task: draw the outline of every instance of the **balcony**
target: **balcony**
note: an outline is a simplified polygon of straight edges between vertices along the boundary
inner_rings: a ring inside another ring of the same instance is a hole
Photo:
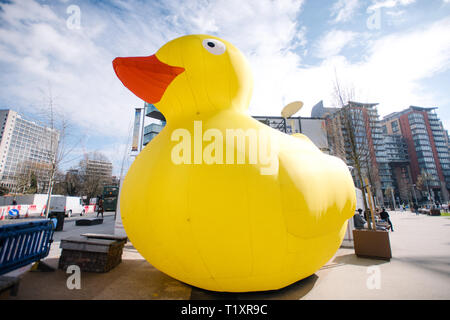
[[[144,135],[143,144],[144,146],[148,144],[158,133],[154,133],[152,132]]]
[[[158,133],[164,128],[165,124],[166,123],[159,124],[155,123],[151,123],[153,124],[147,125],[144,129],[144,135],[151,133]]]
[[[164,116],[154,105],[147,103],[145,103],[145,115],[152,118],[163,121],[167,121],[166,120]]]

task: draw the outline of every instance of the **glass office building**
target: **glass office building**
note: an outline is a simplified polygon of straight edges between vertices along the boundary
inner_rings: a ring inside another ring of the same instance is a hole
[[[148,125],[144,127],[143,139],[142,140],[143,146],[145,146],[155,137],[159,134],[166,124],[166,120],[164,116],[154,105],[145,102],[145,116],[150,118],[154,120],[155,122]]]

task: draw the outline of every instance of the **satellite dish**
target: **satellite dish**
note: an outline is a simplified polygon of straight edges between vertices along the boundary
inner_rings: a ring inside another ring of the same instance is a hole
[[[299,101],[295,101],[295,102],[290,103],[284,107],[281,113],[282,117],[286,119],[292,116],[300,110],[303,106],[303,102]]]

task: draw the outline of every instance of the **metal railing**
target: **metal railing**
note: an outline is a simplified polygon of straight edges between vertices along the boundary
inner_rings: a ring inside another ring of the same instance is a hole
[[[11,271],[39,260],[45,257],[49,254],[50,247],[53,240],[55,225],[53,221],[47,219],[43,221],[36,221],[0,226],[0,275]]]

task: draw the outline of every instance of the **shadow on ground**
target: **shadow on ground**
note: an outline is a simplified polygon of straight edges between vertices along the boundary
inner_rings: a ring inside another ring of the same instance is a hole
[[[192,300],[260,300],[264,299],[271,300],[298,300],[307,294],[314,286],[319,277],[315,274],[279,290],[257,292],[237,293],[218,292],[210,291],[194,287],[192,287],[190,298]]]
[[[328,265],[330,266],[324,266],[331,268],[343,265],[350,265],[367,266],[380,265],[385,263],[389,263],[389,261],[387,260],[375,259],[364,258],[360,258],[354,254],[348,254],[344,255],[336,256],[333,260],[333,264]]]
[[[445,276],[450,277],[450,261],[447,256],[430,256],[426,257],[406,257],[396,258],[394,259],[403,262],[409,264],[419,268],[425,269],[434,273],[437,273]]]
[[[185,300],[189,299],[191,290],[190,286],[184,284],[172,278],[157,270],[146,261],[142,259],[134,259],[130,260],[122,260],[122,263],[112,270],[106,273],[99,273],[81,272],[81,288],[69,290],[67,284],[70,279],[71,275],[61,270],[57,270],[53,272],[28,272],[23,276],[19,288],[19,294],[15,297],[2,295],[0,299],[37,300],[43,299],[50,300],[79,300],[89,300],[93,299],[106,300],[114,299],[123,300]],[[54,258],[45,259],[45,263],[56,268],[60,259]]]

